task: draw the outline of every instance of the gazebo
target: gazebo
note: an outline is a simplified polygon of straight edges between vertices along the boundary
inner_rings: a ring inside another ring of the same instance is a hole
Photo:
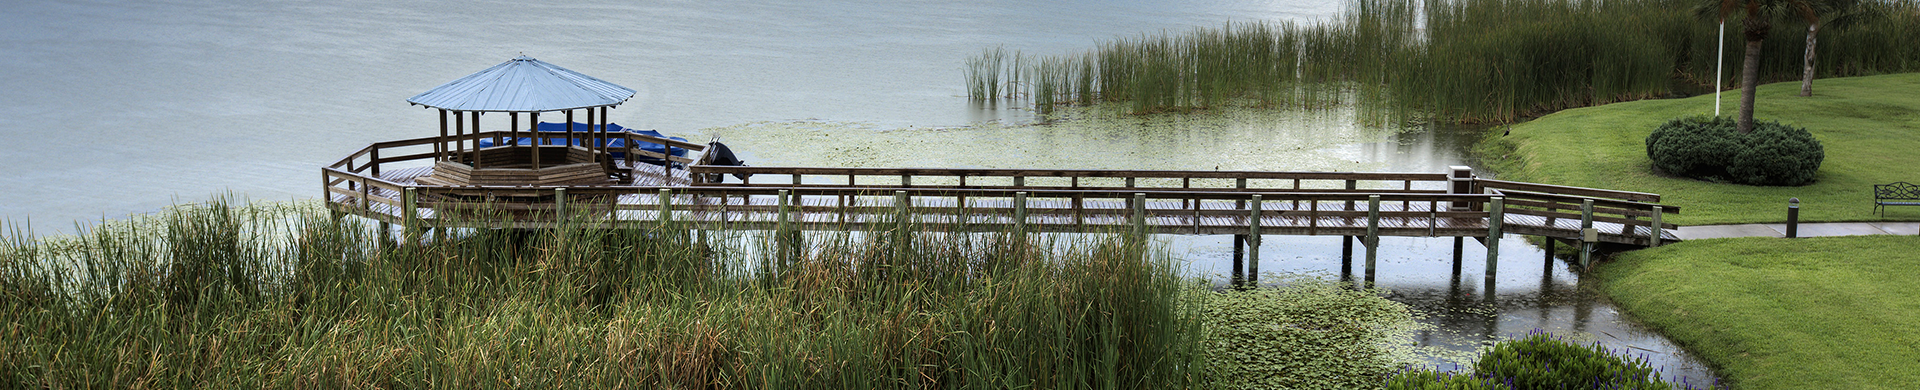
[[[440,134],[435,145],[433,174],[416,179],[423,184],[452,187],[475,186],[585,186],[622,184],[618,179],[628,176],[611,159],[608,110],[634,96],[633,90],[523,55],[479,72],[461,78],[407,99],[411,104],[440,110]],[[466,136],[467,132],[480,133],[483,113],[508,113],[509,139],[495,136],[490,147],[482,147],[478,138]],[[541,113],[565,111],[565,138],[538,131]],[[575,132],[575,111],[584,110],[586,122],[579,133]],[[526,114],[527,139],[520,135],[522,113]]]

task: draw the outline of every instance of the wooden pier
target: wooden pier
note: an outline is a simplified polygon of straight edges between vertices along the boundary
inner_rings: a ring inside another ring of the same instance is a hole
[[[1481,179],[1464,166],[1442,173],[1423,173],[883,168],[754,167],[703,165],[700,159],[672,158],[688,165],[681,169],[623,161],[614,164],[629,181],[587,186],[444,186],[418,180],[432,175],[440,148],[414,153],[450,139],[443,136],[374,144],[322,170],[329,209],[409,228],[540,228],[554,226],[555,215],[571,216],[571,222],[610,227],[638,227],[672,221],[694,229],[773,230],[887,230],[910,224],[921,230],[959,232],[1100,232],[1183,235],[1228,234],[1245,237],[1257,255],[1259,239],[1271,235],[1353,236],[1365,246],[1370,263],[1379,236],[1476,238],[1488,243],[1506,234],[1536,235],[1590,246],[1601,243],[1654,246],[1678,240],[1661,215],[1679,212],[1679,207],[1660,205],[1655,194]],[[648,153],[631,147],[642,141],[699,151],[705,145],[625,134],[628,157]],[[704,178],[736,174],[749,176],[743,183],[712,182]],[[464,138],[507,137],[503,131],[466,134]],[[1489,245],[1489,262],[1497,257],[1497,245]],[[480,218],[488,211],[511,218]]]

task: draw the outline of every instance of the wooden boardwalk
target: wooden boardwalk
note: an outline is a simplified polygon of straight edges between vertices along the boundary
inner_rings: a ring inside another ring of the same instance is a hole
[[[1364,245],[1382,236],[1496,238],[1506,234],[1537,235],[1571,242],[1653,246],[1678,240],[1674,225],[1660,222],[1662,214],[1679,212],[1677,207],[1658,205],[1659,195],[1653,194],[1480,179],[1464,166],[1445,173],[1407,173],[979,169],[917,169],[709,166],[699,160],[677,159],[688,166],[672,168],[621,161],[614,163],[630,179],[601,185],[558,187],[508,186],[433,186],[418,181],[432,173],[433,165],[420,164],[444,155],[445,148],[409,154],[408,148],[432,147],[435,138],[379,143],[322,170],[329,209],[417,230],[452,227],[539,228],[555,226],[555,215],[567,215],[570,222],[613,227],[648,227],[669,221],[691,229],[802,230],[883,230],[905,228],[921,231],[980,232],[1098,232],[1197,235],[1226,234],[1257,238],[1269,235],[1324,235],[1358,237]],[[665,140],[628,138],[697,150],[704,145]],[[746,175],[749,180],[719,183],[710,178]],[[502,135],[482,132],[469,138]]]

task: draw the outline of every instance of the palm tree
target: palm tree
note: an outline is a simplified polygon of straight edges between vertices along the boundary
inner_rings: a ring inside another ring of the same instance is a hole
[[[1823,0],[1821,1],[1802,1],[1795,5],[1796,11],[1808,24],[1805,52],[1803,57],[1804,63],[1800,96],[1812,96],[1812,83],[1815,73],[1815,65],[1817,34],[1823,24],[1831,28],[1841,27],[1876,14],[1877,9],[1857,0]]]
[[[1743,9],[1742,18],[1742,29],[1746,44],[1741,79],[1742,95],[1736,123],[1738,132],[1742,134],[1752,133],[1753,127],[1753,116],[1755,97],[1759,76],[1759,63],[1762,44],[1769,35],[1772,27],[1771,16],[1784,8],[1790,8],[1804,16],[1811,15],[1812,7],[1810,3],[1817,0],[1718,0],[1721,20],[1723,20],[1736,9]]]

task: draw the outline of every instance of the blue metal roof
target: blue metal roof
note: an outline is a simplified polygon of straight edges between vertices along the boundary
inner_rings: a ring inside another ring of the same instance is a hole
[[[601,80],[522,55],[506,62],[440,86],[408,99],[409,103],[436,108],[460,111],[513,112],[542,112],[617,105],[634,96],[634,90]]]

